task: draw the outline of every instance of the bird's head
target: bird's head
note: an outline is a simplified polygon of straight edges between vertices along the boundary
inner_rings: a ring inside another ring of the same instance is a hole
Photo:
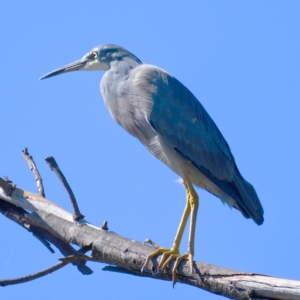
[[[68,72],[77,71],[92,71],[103,70],[105,71],[111,69],[111,63],[115,61],[120,61],[126,57],[129,57],[135,60],[136,62],[141,63],[138,58],[131,53],[125,49],[117,45],[110,44],[106,44],[94,48],[86,54],[79,60],[64,66],[49,73],[40,78],[41,80]]]

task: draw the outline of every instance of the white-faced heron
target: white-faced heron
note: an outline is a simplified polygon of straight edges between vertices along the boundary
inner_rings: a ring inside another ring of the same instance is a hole
[[[102,78],[100,86],[104,101],[113,119],[118,123],[128,132],[140,140],[143,145],[155,156],[181,177],[186,191],[186,204],[173,245],[170,249],[159,247],[147,258],[143,267],[147,266],[151,258],[159,254],[163,254],[158,269],[163,270],[175,259],[173,270],[173,281],[175,281],[177,267],[183,259],[189,260],[192,269],[193,262],[195,229],[198,206],[198,196],[193,186],[194,185],[204,189],[221,199],[221,201],[238,210],[247,218],[251,218],[260,226],[263,222],[263,209],[253,186],[244,179],[238,169],[233,156],[226,141],[216,125],[199,101],[186,87],[170,74],[156,66],[144,64],[133,54],[118,45],[105,44],[94,48],[79,60],[45,75],[41,79],[77,70],[106,71]],[[179,247],[189,215],[190,217],[190,229],[187,254],[179,255]]]

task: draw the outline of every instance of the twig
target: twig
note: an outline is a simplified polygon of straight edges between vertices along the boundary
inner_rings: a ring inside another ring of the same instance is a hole
[[[60,259],[60,262],[48,268],[33,274],[27,275],[23,277],[14,278],[10,279],[0,280],[0,286],[4,286],[18,284],[28,282],[39,278],[49,274],[60,269],[70,263],[80,263],[85,262],[88,260],[94,260],[90,257],[82,254],[77,255],[79,256],[74,255],[63,258]],[[87,249],[85,249],[81,251],[85,251]]]
[[[60,269],[70,263],[69,261],[61,262],[60,262],[55,265],[51,267],[38,272],[30,275],[27,275],[23,277],[14,278],[10,279],[0,280],[0,286],[4,286],[18,284],[28,282],[44,276],[49,274],[55,271]]]
[[[33,236],[39,240],[51,253],[55,253],[54,249],[52,248],[50,243],[44,238],[39,235],[33,233]]]
[[[49,166],[50,166],[51,170],[53,170],[58,177],[61,182],[66,189],[72,204],[73,210],[73,219],[76,221],[83,219],[84,217],[85,216],[80,213],[79,208],[76,199],[72,190],[70,186],[55,160],[52,156],[50,156],[45,159]]]
[[[31,157],[29,153],[27,148],[26,146],[24,150],[22,150],[22,156],[27,163],[35,178],[38,191],[38,194],[43,197],[45,197],[45,193],[42,181],[42,179],[34,161],[33,160],[32,155]]]
[[[63,262],[65,262],[72,263],[70,262],[87,261],[92,261],[97,262],[97,260],[95,260],[92,256],[88,256],[83,254],[79,254],[77,255],[73,255],[58,259]]]
[[[101,227],[101,229],[108,231],[109,229],[107,225],[108,225],[107,221],[104,221]]]

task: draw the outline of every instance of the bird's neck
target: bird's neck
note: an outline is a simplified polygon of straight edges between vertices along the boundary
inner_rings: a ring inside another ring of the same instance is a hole
[[[114,78],[114,80],[122,79],[126,78],[131,70],[135,68],[142,63],[131,57],[123,57],[122,60],[120,60],[112,61],[110,64],[111,69],[107,71],[108,74]]]
[[[120,85],[127,79],[129,75],[131,70],[132,70],[141,64],[141,62],[135,60],[130,57],[126,57],[121,60],[117,60],[110,63],[110,69],[106,72],[102,78],[101,83],[101,90],[102,94],[106,101],[110,101],[112,99],[117,99],[119,95],[118,94]]]

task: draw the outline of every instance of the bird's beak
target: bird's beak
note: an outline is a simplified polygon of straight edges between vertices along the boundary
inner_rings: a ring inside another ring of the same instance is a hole
[[[62,67],[44,75],[39,79],[41,80],[58,75],[68,72],[70,72],[83,69],[90,60],[87,58],[85,57],[79,60]]]

